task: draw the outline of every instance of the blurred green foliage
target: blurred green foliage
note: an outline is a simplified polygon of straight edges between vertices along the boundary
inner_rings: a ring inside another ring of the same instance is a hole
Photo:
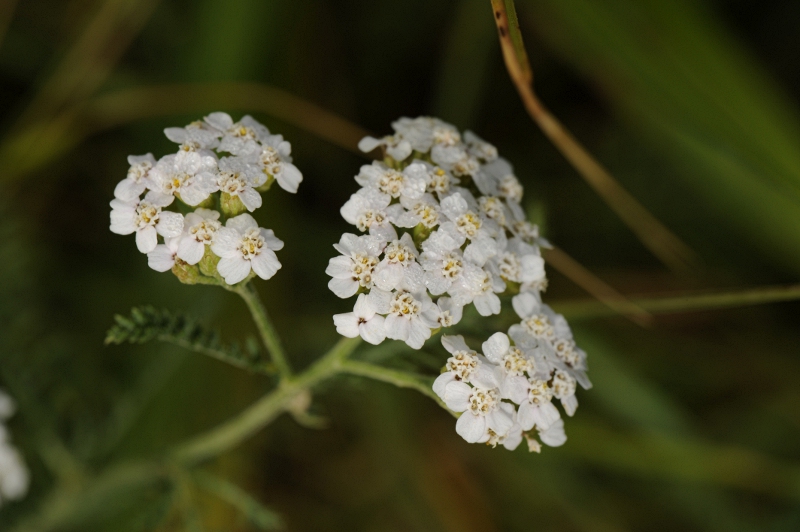
[[[101,475],[120,460],[146,458],[235,414],[266,391],[268,380],[170,345],[102,345],[114,315],[147,303],[196,316],[232,342],[254,333],[247,312],[234,295],[211,287],[180,285],[174,277],[150,271],[131,240],[108,232],[108,205],[130,153],[164,154],[174,148],[160,132],[212,111],[249,112],[289,139],[305,179],[298,195],[268,193],[259,220],[286,241],[279,277],[258,285],[297,368],[308,364],[337,340],[330,316],[345,307],[326,287],[325,266],[345,225],[337,210],[355,189],[352,177],[365,159],[343,148],[358,131],[295,100],[300,98],[368,130],[383,134],[396,117],[432,114],[481,134],[514,163],[550,239],[625,294],[665,294],[697,289],[726,290],[795,281],[800,270],[800,81],[797,66],[800,5],[793,1],[693,0],[522,0],[518,9],[538,92],[547,104],[634,195],[696,251],[704,265],[691,276],[675,278],[657,263],[536,130],[524,111],[504,70],[488,0],[406,1],[35,0],[0,3],[0,98],[3,102],[0,159],[0,382],[21,404],[10,428],[34,475],[29,498],[0,508],[0,530],[38,530],[29,519],[45,523],[73,504],[68,486]],[[536,455],[467,445],[455,434],[453,419],[425,396],[350,376],[325,384],[314,397],[311,412],[329,419],[326,430],[309,430],[285,416],[243,446],[208,465],[204,478],[169,488],[164,471],[134,468],[118,476],[107,497],[75,510],[74,520],[56,530],[183,530],[203,522],[206,530],[254,530],[286,524],[289,530],[547,530],[604,531],[635,530],[792,531],[800,528],[800,393],[796,302],[741,309],[674,312],[644,329],[620,317],[585,317],[574,326],[578,341],[588,352],[594,389],[579,393],[579,414],[566,422],[568,444]],[[446,356],[433,341],[422,353],[383,353],[385,364],[434,376]],[[551,271],[550,302],[585,296],[568,281]],[[478,339],[503,322],[482,322],[469,330]],[[169,87],[169,92],[139,92],[139,88]]]

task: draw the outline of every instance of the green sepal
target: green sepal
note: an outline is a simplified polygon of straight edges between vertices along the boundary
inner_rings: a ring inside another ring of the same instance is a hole
[[[267,174],[267,179],[264,184],[255,189],[259,192],[265,192],[269,190],[274,182],[275,182],[275,177],[265,172],[266,176]]]
[[[230,194],[223,192],[220,198],[220,207],[225,216],[229,218],[243,213],[247,211],[247,209],[238,196],[231,196]]]

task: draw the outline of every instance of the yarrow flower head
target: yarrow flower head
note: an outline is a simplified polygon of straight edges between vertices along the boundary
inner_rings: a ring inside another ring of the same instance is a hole
[[[394,134],[381,138],[365,137],[358,146],[363,151],[381,150],[383,159],[362,167],[355,179],[359,188],[341,209],[342,217],[364,235],[346,233],[335,247],[341,255],[331,259],[326,272],[332,277],[328,287],[341,299],[357,295],[354,311],[333,316],[338,333],[348,337],[360,336],[374,345],[388,339],[400,340],[417,350],[436,332],[458,324],[466,307],[472,305],[480,316],[496,315],[502,311],[501,295],[513,295],[512,305],[522,321],[505,332],[497,332],[482,344],[482,354],[469,348],[461,336],[442,336],[442,343],[451,356],[432,387],[449,409],[460,414],[455,429],[465,440],[514,449],[525,439],[530,450],[539,452],[542,444],[555,447],[567,441],[558,404],[569,417],[576,413],[576,385],[589,389],[585,353],[576,345],[566,320],[541,302],[547,281],[541,248],[550,246],[527,219],[521,205],[524,189],[509,162],[499,156],[496,148],[470,131],[462,133],[453,126],[433,117],[401,118],[392,124]]]
[[[19,451],[12,445],[9,431],[4,423],[15,413],[15,404],[12,398],[0,388],[0,506],[9,501],[22,499],[27,493],[30,480],[30,474]]]
[[[375,289],[389,294],[372,299],[395,301],[395,306],[374,309],[385,318],[386,338],[402,340],[417,349],[438,328],[458,324],[464,307],[473,305],[483,317],[501,312],[500,294],[525,290],[537,291],[546,288],[546,278],[535,225],[525,233],[517,226],[527,222],[521,207],[522,189],[509,164],[498,156],[496,148],[470,132],[461,133],[453,126],[434,118],[422,117],[416,119],[402,118],[393,124],[394,134],[381,139],[366,137],[359,145],[364,152],[382,148],[384,159],[362,167],[355,179],[360,187],[341,209],[342,217],[365,236],[345,234],[336,249],[343,255],[331,259],[327,272],[333,278],[328,286],[338,297],[347,298],[359,293],[371,294]]]
[[[189,284],[222,282],[235,284],[251,277],[251,273],[265,279],[271,278],[281,266],[275,252],[284,246],[270,229],[261,228],[250,214],[262,206],[262,194],[275,180],[285,190],[295,193],[302,179],[302,173],[292,164],[291,145],[280,135],[271,134],[265,126],[247,115],[237,122],[225,113],[213,113],[183,128],[166,128],[165,136],[180,145],[177,152],[157,160],[150,154],[128,157],[129,169],[127,175],[115,188],[110,219],[112,232],[124,235],[135,233],[138,250],[148,255],[148,264],[156,271],[172,271],[181,281]]]

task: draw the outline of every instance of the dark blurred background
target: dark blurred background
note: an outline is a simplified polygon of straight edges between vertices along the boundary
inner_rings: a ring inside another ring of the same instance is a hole
[[[694,250],[700,261],[691,272],[677,275],[660,264],[552,146],[526,115],[503,65],[488,0],[421,1],[7,0],[0,3],[0,121],[0,383],[18,399],[21,409],[9,427],[34,476],[28,498],[0,508],[0,530],[9,530],[47,502],[53,481],[53,449],[62,445],[92,472],[123,459],[147,456],[232,416],[267,390],[266,380],[166,345],[102,346],[113,315],[146,303],[194,314],[232,340],[254,334],[249,315],[236,296],[211,287],[181,285],[172,275],[152,272],[132,240],[108,231],[108,201],[127,170],[126,155],[175,151],[161,131],[222,109],[237,118],[248,112],[288,139],[305,178],[297,196],[271,190],[257,218],[286,242],[277,278],[257,284],[298,368],[310,363],[338,338],[330,316],[350,308],[327,290],[324,269],[342,232],[350,231],[338,209],[357,188],[352,176],[367,159],[319,135],[294,117],[294,100],[274,100],[251,91],[254,82],[286,91],[379,135],[397,117],[430,114],[479,133],[513,163],[526,189],[526,207],[540,220],[545,236],[624,294],[660,295],[695,290],[723,291],[794,282],[800,273],[800,33],[800,3],[789,0],[521,0],[517,7],[539,95],[629,191]],[[572,321],[578,342],[588,353],[593,390],[577,393],[582,407],[566,423],[567,445],[538,454],[467,444],[456,435],[452,417],[415,392],[351,378],[333,380],[315,394],[312,411],[329,419],[326,430],[302,428],[286,415],[241,447],[207,465],[282,515],[290,530],[445,531],[800,530],[800,361],[798,357],[798,303],[783,303],[742,308],[671,313],[644,329],[621,316]],[[168,495],[157,490],[79,530],[183,530]],[[207,530],[252,530],[230,506],[197,492]],[[434,340],[421,355],[402,352],[388,363],[435,375],[447,356]],[[589,297],[568,280],[551,270],[547,302]]]

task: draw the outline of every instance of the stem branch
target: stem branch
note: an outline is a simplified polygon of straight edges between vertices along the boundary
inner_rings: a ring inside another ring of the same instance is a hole
[[[259,296],[255,287],[248,283],[244,285],[233,289],[234,292],[240,295],[247,305],[252,315],[263,342],[282,378],[284,380],[290,377],[292,373],[287,357],[276,331]]]
[[[234,447],[257,432],[284,412],[297,395],[341,371],[343,361],[360,344],[360,339],[341,339],[332,349],[299,376],[286,378],[277,388],[260,399],[241,413],[211,430],[178,447],[172,454],[176,461],[187,464],[194,464],[216,456]]]
[[[369,363],[351,360],[342,362],[341,371],[348,374],[366,377],[391,384],[401,388],[409,388],[415,390],[437,402],[444,409],[452,413],[437,394],[433,392],[432,385],[432,381],[426,377]]]

